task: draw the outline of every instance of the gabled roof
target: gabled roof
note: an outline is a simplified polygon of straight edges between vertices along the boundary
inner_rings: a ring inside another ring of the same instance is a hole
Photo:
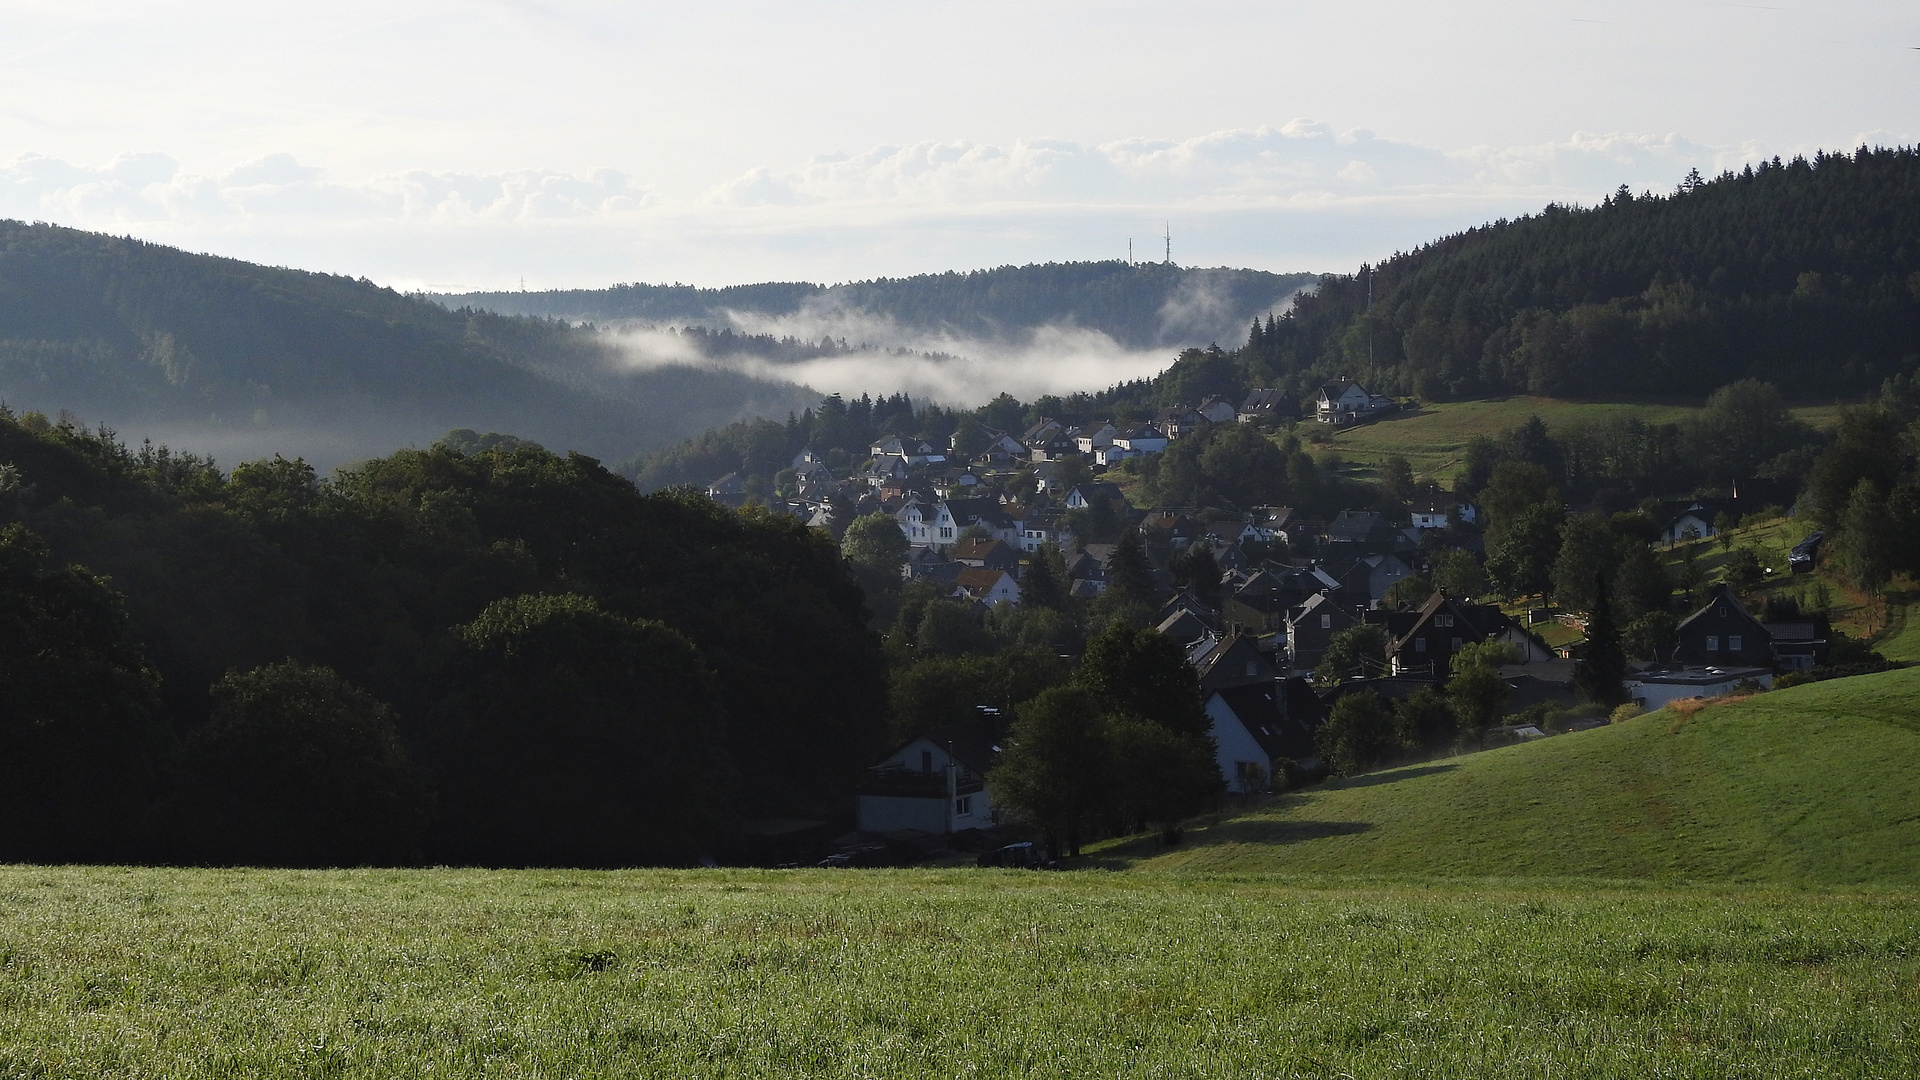
[[[1311,615],[1323,614],[1334,614],[1351,622],[1358,622],[1357,617],[1349,610],[1334,601],[1329,593],[1322,592],[1314,594],[1302,603],[1288,618],[1289,625],[1305,620]]]
[[[1682,632],[1691,624],[1709,615],[1721,603],[1729,605],[1733,614],[1765,632],[1766,628],[1748,611],[1730,586],[1722,583],[1716,585],[1710,590],[1708,601],[1703,607],[1680,622],[1676,628],[1676,634]]]
[[[964,562],[974,560],[1006,562],[1018,563],[1019,555],[1017,550],[997,538],[985,539],[974,537],[962,541],[955,546],[951,554],[953,560]]]
[[[1169,613],[1155,626],[1156,630],[1178,643],[1188,645],[1202,641],[1213,632],[1208,622],[1193,612],[1182,608]]]
[[[1383,521],[1383,515],[1378,512],[1368,511],[1342,510],[1327,527],[1326,534],[1331,541],[1362,542],[1367,540]]]
[[[1354,381],[1341,381],[1322,385],[1318,392],[1329,400],[1337,400],[1347,393],[1349,389],[1357,389],[1363,394],[1367,394],[1364,388]]]
[[[1317,757],[1313,739],[1318,713],[1289,709],[1294,694],[1291,687],[1270,681],[1216,690],[1208,699],[1218,698],[1271,758],[1287,758],[1299,762]],[[1288,679],[1285,683],[1293,683],[1301,680]]]
[[[1197,676],[1203,681],[1211,677],[1222,662],[1238,648],[1258,654],[1253,638],[1242,633],[1236,625],[1223,636],[1216,635],[1211,647],[1199,647],[1189,653],[1189,661],[1196,669]]]
[[[1251,390],[1238,411],[1245,413],[1270,412],[1293,403],[1293,394],[1283,390],[1269,388]]]
[[[953,725],[930,729],[895,746],[885,757],[891,757],[924,739],[943,749],[949,750],[953,758],[977,775],[984,776],[989,772],[997,756],[998,750],[984,725],[976,723]]]
[[[952,499],[944,500],[944,506],[957,524],[963,527],[979,522],[983,522],[995,528],[1012,528],[1014,523],[995,498],[982,498]]]
[[[996,588],[1009,576],[1005,571],[990,568],[969,566],[959,571],[955,579],[955,585],[975,595],[984,595]]]

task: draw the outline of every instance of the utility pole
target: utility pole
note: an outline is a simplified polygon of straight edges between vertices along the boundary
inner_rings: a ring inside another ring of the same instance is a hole
[[[1368,352],[1369,370],[1373,365],[1373,324],[1371,323],[1370,312],[1373,299],[1374,268],[1369,264],[1368,271],[1367,318],[1368,330]]]

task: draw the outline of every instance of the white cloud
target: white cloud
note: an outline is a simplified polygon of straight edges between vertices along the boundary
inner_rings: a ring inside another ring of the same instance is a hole
[[[322,223],[342,225],[423,222],[456,223],[480,220],[507,223],[533,219],[591,219],[626,213],[649,204],[652,194],[611,169],[580,175],[534,169],[479,175],[414,171],[351,182],[332,181],[321,168],[303,165],[288,154],[270,154],[214,176],[183,172],[174,159],[161,153],[124,154],[102,167],[88,168],[29,153],[0,168],[0,214],[24,218],[45,218],[90,229],[145,224],[227,227],[247,224]]]
[[[1494,217],[1530,212],[1551,201],[1592,203],[1624,183],[1635,189],[1669,190],[1692,167],[1710,175],[1768,154],[1761,145],[1712,146],[1674,135],[1578,134],[1547,143],[1449,150],[1304,119],[1282,125],[1218,131],[1179,140],[1130,138],[1095,144],[1039,137],[996,144],[955,141],[873,146],[863,152],[822,154],[794,166],[759,165],[692,197],[670,198],[626,171],[529,168],[480,173],[413,170],[346,179],[286,153],[267,154],[215,173],[190,171],[165,153],[128,153],[95,167],[27,153],[0,167],[0,215],[52,221],[276,263],[368,276],[400,287],[465,288],[592,286],[627,280],[692,280],[714,285],[786,277],[828,281],[1033,261],[1121,257],[1134,236],[1138,258],[1157,258],[1162,222],[1173,223],[1175,256],[1182,263],[1338,271]]]

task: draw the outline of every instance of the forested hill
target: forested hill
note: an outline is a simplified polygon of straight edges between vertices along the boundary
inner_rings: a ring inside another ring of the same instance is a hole
[[[770,283],[710,289],[681,285],[624,284],[598,290],[472,293],[436,297],[445,305],[580,321],[632,320],[657,324],[739,328],[741,317],[850,317],[890,321],[904,331],[988,340],[1015,339],[1045,325],[1069,325],[1102,331],[1124,346],[1139,349],[1238,341],[1249,321],[1283,307],[1288,297],[1317,279],[1313,274],[1277,274],[1254,270],[1189,268],[1171,264],[1108,261],[1058,263],[878,279],[831,286],[809,283]]]
[[[1666,196],[1635,196],[1624,188],[1596,208],[1548,207],[1539,214],[1485,225],[1387,260],[1374,271],[1323,279],[1316,293],[1252,337],[1243,355],[1247,381],[1305,386],[1345,374],[1375,389],[1432,398],[1462,398],[1518,392],[1575,396],[1696,399],[1718,386],[1749,377],[1775,382],[1788,396],[1858,394],[1920,364],[1920,151],[1862,149],[1859,153],[1771,163],[1703,181],[1695,174]]]
[[[817,399],[796,387],[682,367],[630,372],[601,337],[551,321],[455,311],[356,279],[249,264],[126,239],[39,224],[0,221],[0,399],[16,411],[69,412],[85,420],[230,460],[284,453],[330,464],[430,442],[452,428],[509,431],[553,448],[618,459],[748,415],[779,415]]]

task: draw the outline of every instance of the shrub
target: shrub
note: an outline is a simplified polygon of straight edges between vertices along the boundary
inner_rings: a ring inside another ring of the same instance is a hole
[[[190,736],[184,749],[179,788],[168,815],[180,851],[191,858],[221,863],[320,866],[388,864],[412,859],[425,822],[428,799],[402,746],[391,709],[328,668],[290,661],[248,671],[230,673],[213,686],[214,717]]]
[[[1609,723],[1621,723],[1644,714],[1645,710],[1638,704],[1634,702],[1627,702],[1614,708],[1609,715]]]

